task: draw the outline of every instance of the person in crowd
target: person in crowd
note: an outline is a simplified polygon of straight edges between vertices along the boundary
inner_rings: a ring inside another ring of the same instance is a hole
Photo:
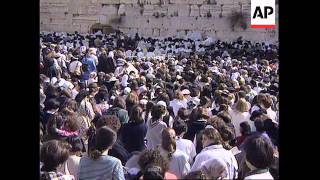
[[[162,121],[162,117],[164,116],[165,110],[164,106],[159,105],[155,105],[152,109],[151,114],[152,117],[151,118],[147,123],[147,132],[146,136],[147,144],[147,148],[150,149],[156,148],[157,145],[161,144],[161,133],[163,129],[167,128],[167,127],[166,123]]]
[[[245,163],[249,169],[249,172],[245,175],[244,179],[246,180],[253,179],[269,179],[273,180],[274,179],[272,175],[270,173],[268,169],[272,164],[274,160],[274,151],[271,143],[267,140],[261,136],[253,136],[249,138],[244,147],[245,155]]]
[[[245,122],[240,123],[240,128],[241,136],[237,137],[236,140],[236,146],[239,148],[241,144],[245,141],[245,139],[251,135],[251,132],[252,134],[251,128],[248,122],[245,121]]]
[[[176,134],[176,148],[188,155],[188,161],[190,165],[192,164],[196,155],[196,150],[194,145],[192,141],[183,138],[184,135],[187,131],[187,123],[181,120],[176,120],[173,125],[173,128]]]
[[[123,172],[126,179],[133,179],[138,175],[144,178],[177,179],[176,175],[172,174],[170,163],[175,162],[174,155],[166,167],[154,161],[167,159],[169,154],[175,155],[180,150],[188,155],[187,162],[192,165],[190,177],[217,179],[231,179],[236,177],[236,166],[230,153],[236,157],[240,165],[239,178],[243,179],[251,169],[243,164],[244,147],[250,136],[261,136],[272,144],[275,160],[268,169],[274,179],[278,179],[278,147],[279,99],[278,46],[265,43],[254,43],[239,38],[233,42],[217,41],[200,38],[196,41],[191,38],[185,40],[172,37],[161,39],[139,36],[131,37],[120,31],[113,33],[72,33],[42,32],[40,36],[40,116],[41,148],[48,141],[54,140],[75,142],[71,138],[79,138],[82,145],[80,156],[89,158],[81,170],[83,174],[97,167],[104,169],[103,165],[91,162],[105,161],[104,155],[96,160],[89,159],[97,146],[100,152],[119,159],[122,165],[126,165]],[[111,127],[118,137],[112,147],[100,146],[95,143],[97,132],[104,126]],[[79,174],[75,174],[76,168],[69,159],[53,172],[65,174],[69,172],[79,179]],[[139,157],[145,155],[145,147],[151,151],[163,148],[156,157],[149,154],[147,159],[151,162],[152,167],[147,167],[147,162],[140,170]],[[104,172],[108,179],[118,176],[119,170]],[[178,169],[177,176],[184,179],[185,171]],[[216,129],[213,137],[207,131],[212,128]],[[176,134],[173,140],[173,130],[163,131],[168,127],[173,128]],[[201,157],[206,157],[206,152],[210,152],[207,159],[203,160]],[[72,166],[65,172],[66,164]],[[79,154],[68,149],[75,160],[73,153]],[[162,147],[163,142],[169,146]],[[216,156],[220,150],[222,155]],[[101,152],[109,148],[108,152]],[[118,161],[115,166],[120,167]]]
[[[195,180],[193,179],[200,180],[208,180],[209,178],[203,171],[199,170],[200,171],[193,171],[187,174],[184,178],[184,179],[191,180]]]
[[[252,121],[250,121],[250,115],[248,107],[248,105],[245,99],[241,98],[243,99],[239,99],[239,100],[236,104],[235,109],[230,112],[231,117],[232,121],[233,126],[234,124],[236,136],[237,137],[241,135],[240,130],[240,123],[245,122],[247,122],[251,125],[249,126],[254,126]]]
[[[185,176],[190,170],[190,165],[188,161],[189,159],[188,155],[176,148],[176,135],[174,130],[170,128],[167,128],[162,131],[162,133],[161,146],[157,146],[163,156],[167,157],[169,161],[169,172],[170,172],[177,176],[179,179]]]
[[[140,171],[137,176],[142,178],[143,179],[159,179],[163,180],[168,179],[166,180],[173,179],[179,179],[175,175],[169,172],[169,162],[167,158],[161,155],[161,154],[159,150],[154,150],[148,149],[143,152],[140,157],[138,161],[138,163],[140,167]]]
[[[112,147],[113,148],[108,151],[108,155],[118,158],[122,163],[124,165],[130,157],[130,153],[125,149],[123,144],[122,144],[121,140],[118,136],[120,128],[121,128],[121,124],[117,116],[113,115],[102,115],[97,121],[95,127],[96,130],[104,126],[110,127],[116,134],[117,132],[117,137],[118,137]],[[90,135],[89,142],[89,155],[91,150],[93,147],[94,149],[95,139],[95,132],[94,132]]]
[[[147,127],[142,116],[142,109],[139,105],[135,105],[132,109],[130,116],[129,123],[125,124],[124,125],[122,132],[122,141],[126,150],[130,153],[134,151],[141,151],[145,149],[146,148],[145,139],[147,131]]]
[[[79,170],[79,179],[87,180],[92,179],[120,179],[124,180],[124,174],[122,165],[120,160],[107,154],[110,149],[111,149],[117,138],[116,132],[114,132],[110,127],[103,126],[98,129],[95,138],[95,142],[94,147],[88,156],[84,156],[80,159]]]
[[[108,115],[116,115],[119,119],[122,125],[126,123],[128,123],[129,119],[128,111],[126,109],[126,104],[123,98],[119,97],[116,97],[113,102],[113,106],[105,113]]]
[[[205,165],[207,161],[214,159],[221,158],[226,164],[228,168],[227,169],[224,174],[224,177],[228,179],[232,179],[237,177],[238,164],[233,154],[229,151],[223,148],[222,143],[222,139],[220,133],[214,128],[207,128],[203,130],[202,142],[204,149],[196,156],[194,164],[192,166],[191,171],[195,171],[199,170],[203,168],[207,168]]]
[[[74,176],[70,175],[63,174],[63,173],[58,171],[57,169],[59,165],[63,164],[64,162],[68,160],[69,156],[69,152],[70,146],[68,143],[62,141],[56,140],[50,140],[48,141],[43,143],[41,147],[40,154],[40,160],[43,164],[41,168],[40,177],[41,180],[52,180],[56,179],[69,180],[75,180]]]
[[[69,149],[69,157],[61,167],[61,172],[63,172],[65,174],[69,174],[74,176],[76,180],[77,178],[78,180],[79,166],[79,165],[81,157],[81,153],[83,146],[81,138],[77,136],[71,136],[66,139],[67,140],[65,141],[71,145],[71,149]]]

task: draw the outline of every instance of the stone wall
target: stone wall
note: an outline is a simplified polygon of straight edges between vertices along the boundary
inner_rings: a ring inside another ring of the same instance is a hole
[[[143,36],[163,37],[170,36],[183,36],[189,33],[195,32],[199,32],[204,36],[211,36],[217,39],[225,40],[229,41],[241,36],[246,39],[256,41],[265,41],[274,43],[278,41],[278,29],[254,29],[250,28],[250,0],[40,0],[40,31],[58,31],[72,32],[76,31],[85,33],[90,31],[91,26],[97,23],[110,25],[114,28],[129,34],[133,34],[138,33]],[[247,28],[244,28],[237,24],[232,29],[230,18],[233,12],[243,12]],[[278,8],[276,4],[276,27],[278,27]]]

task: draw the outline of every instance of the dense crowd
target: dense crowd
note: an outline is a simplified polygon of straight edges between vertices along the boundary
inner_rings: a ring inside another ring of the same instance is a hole
[[[224,42],[210,38],[198,39],[158,38],[129,37],[118,31],[110,34],[97,33],[93,34],[67,33],[40,33],[40,40],[40,175],[41,179],[77,179],[81,180],[106,179],[278,179],[279,73],[278,46],[273,44],[255,43],[239,38],[233,42]]]

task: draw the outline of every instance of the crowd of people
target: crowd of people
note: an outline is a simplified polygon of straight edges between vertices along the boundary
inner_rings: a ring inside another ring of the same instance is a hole
[[[110,34],[96,33],[92,34],[45,32],[40,33],[40,176],[41,180],[56,179],[77,179],[81,180],[104,179],[273,179],[279,179],[278,170],[279,80],[279,71],[278,46],[274,44],[256,43],[244,40],[240,37],[231,43],[210,38],[202,39],[155,38],[129,37],[118,31]]]

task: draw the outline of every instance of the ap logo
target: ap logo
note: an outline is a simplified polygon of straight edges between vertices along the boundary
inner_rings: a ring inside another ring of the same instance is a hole
[[[251,0],[251,27],[254,28],[274,28],[275,26],[275,0]]]

